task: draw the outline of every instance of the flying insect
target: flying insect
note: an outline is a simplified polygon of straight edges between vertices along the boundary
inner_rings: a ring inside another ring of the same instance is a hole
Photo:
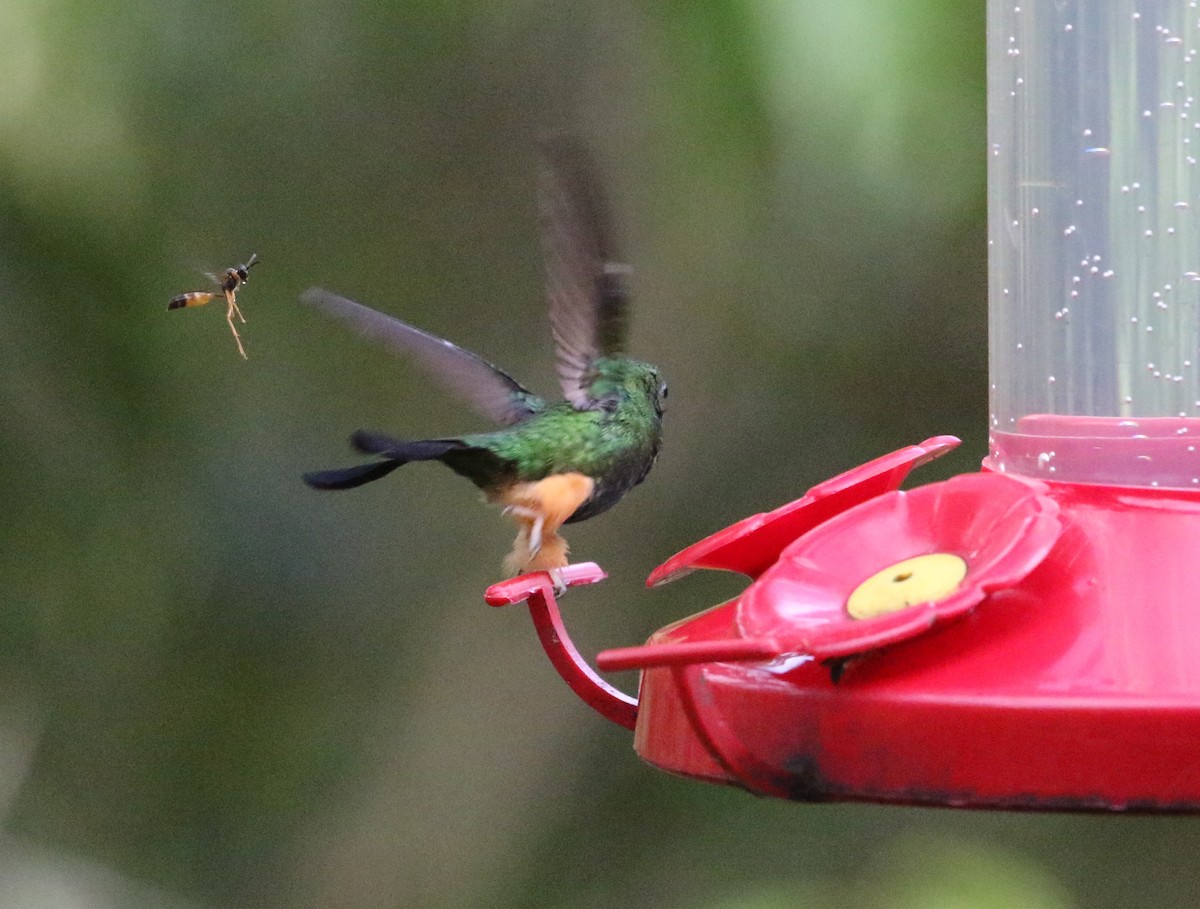
[[[248,359],[234,321],[234,315],[244,324],[246,320],[236,302],[236,293],[239,287],[247,283],[249,269],[258,263],[257,254],[252,254],[248,261],[243,264],[226,269],[220,276],[210,273],[205,274],[220,289],[216,291],[196,291],[184,293],[173,297],[168,304],[167,310],[201,306],[223,296],[227,303],[227,311],[226,318],[242,358]]]

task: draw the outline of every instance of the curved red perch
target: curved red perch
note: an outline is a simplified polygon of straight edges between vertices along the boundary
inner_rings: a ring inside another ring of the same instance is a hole
[[[556,599],[553,580],[547,572],[536,572],[507,580],[489,587],[485,594],[485,601],[492,606],[503,606],[523,601],[527,602],[537,634],[548,657],[559,674],[579,697],[604,717],[631,730],[637,726],[638,702],[606,682],[589,666],[572,643],[563,623]],[[596,583],[608,576],[595,562],[573,564],[561,569],[562,581],[568,588]]]

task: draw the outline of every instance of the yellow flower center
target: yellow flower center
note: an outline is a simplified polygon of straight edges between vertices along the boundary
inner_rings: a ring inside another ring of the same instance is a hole
[[[967,574],[968,564],[959,556],[948,553],[933,553],[900,561],[880,571],[863,581],[850,595],[846,604],[847,613],[854,619],[868,619],[903,609],[913,605],[940,600],[955,591]]]

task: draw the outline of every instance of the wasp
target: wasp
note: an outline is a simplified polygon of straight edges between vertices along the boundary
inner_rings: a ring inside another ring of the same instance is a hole
[[[242,359],[248,359],[234,321],[234,315],[244,324],[245,319],[236,303],[236,290],[247,282],[249,269],[258,263],[257,254],[252,254],[247,262],[227,269],[220,275],[205,273],[219,287],[219,291],[197,291],[180,294],[171,299],[168,304],[168,310],[204,305],[223,295],[227,303],[227,320]]]

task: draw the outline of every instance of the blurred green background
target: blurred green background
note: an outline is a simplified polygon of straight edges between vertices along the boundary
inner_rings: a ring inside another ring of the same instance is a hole
[[[986,450],[984,18],[983,2],[819,0],[336,2],[191,4],[177,0],[5,0],[0,7],[0,899],[2,907],[676,907],[683,908],[1196,906],[1200,829],[1194,820],[1001,814],[777,803],[660,774],[636,759],[629,734],[592,714],[551,671],[522,610],[490,610],[481,603],[513,531],[450,471],[422,464],[352,495],[315,494],[299,482],[301,471],[350,463],[345,437],[360,425],[415,436],[481,428],[467,409],[433,389],[422,375],[299,306],[297,293],[316,283],[394,313],[478,351],[542,393],[555,389],[535,224],[533,136],[546,127],[579,131],[601,160],[635,278],[631,352],[661,365],[672,386],[665,450],[651,478],[613,511],[569,534],[577,557],[601,562],[611,579],[566,601],[568,623],[584,653],[627,644],[738,591],[737,577],[696,575],[659,591],[642,588],[647,572],[678,549],[739,517],[784,503],[831,474],[939,432],[961,435],[963,448],[918,474],[923,482],[974,469]],[[167,314],[166,300],[254,252],[263,260],[240,295],[249,362],[239,360],[219,305]]]

